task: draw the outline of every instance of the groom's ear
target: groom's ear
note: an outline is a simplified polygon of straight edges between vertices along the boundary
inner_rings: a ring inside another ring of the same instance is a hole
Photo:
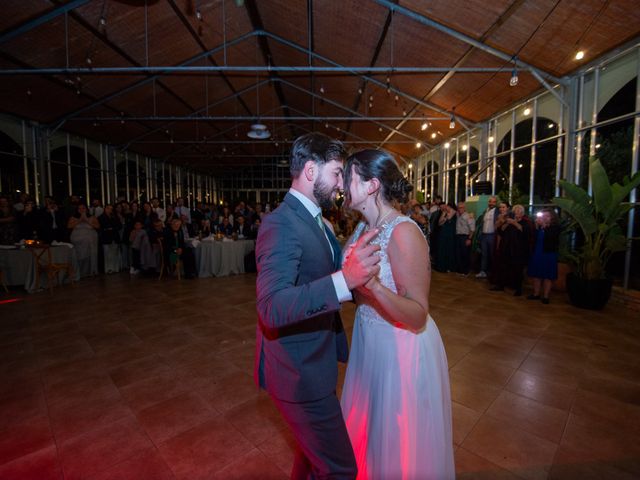
[[[303,172],[307,181],[312,182],[314,181],[318,166],[317,165],[314,161],[310,160],[308,160],[305,164],[303,168]]]

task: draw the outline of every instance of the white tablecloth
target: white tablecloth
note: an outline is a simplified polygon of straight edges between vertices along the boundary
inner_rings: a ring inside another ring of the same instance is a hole
[[[255,240],[219,241],[215,240],[213,241],[201,241],[195,249],[196,265],[199,277],[224,276],[245,273],[244,264],[244,257],[255,248]]]
[[[4,273],[5,281],[7,285],[20,285],[24,286],[25,290],[31,293],[36,291],[40,288],[47,288],[47,275],[43,273],[40,276],[40,286],[36,286],[36,267],[33,255],[27,249],[21,248],[13,249],[0,249],[0,268]],[[57,263],[71,263],[73,269],[75,282],[80,279],[77,258],[75,253],[75,249],[62,245],[62,246],[51,246],[52,262]],[[65,272],[60,272],[58,282],[61,283],[68,280]]]

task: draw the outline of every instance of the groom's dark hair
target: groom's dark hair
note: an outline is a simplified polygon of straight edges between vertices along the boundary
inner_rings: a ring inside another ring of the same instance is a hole
[[[296,178],[300,175],[306,162],[310,160],[321,165],[334,160],[343,161],[346,156],[346,151],[342,143],[323,134],[313,132],[300,136],[295,140],[291,150],[290,169],[291,177]]]

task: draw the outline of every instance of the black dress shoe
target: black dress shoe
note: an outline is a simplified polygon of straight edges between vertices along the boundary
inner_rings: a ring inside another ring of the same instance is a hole
[[[531,294],[526,297],[528,301],[529,300],[539,300],[540,298],[540,296],[539,295],[535,295]]]

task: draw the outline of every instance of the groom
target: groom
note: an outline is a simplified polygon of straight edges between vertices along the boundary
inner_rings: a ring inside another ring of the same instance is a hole
[[[348,354],[347,340],[339,314],[341,302],[351,300],[351,290],[364,284],[379,271],[378,246],[367,244],[377,233],[376,229],[363,235],[340,270],[340,249],[335,237],[322,218],[320,209],[331,207],[338,191],[343,188],[343,160],[346,152],[340,142],[318,133],[310,133],[297,138],[292,147],[290,171],[292,178],[292,185],[282,204],[272,213],[264,218],[256,243],[257,281],[257,307],[258,315],[255,378],[259,386],[266,389],[294,434],[298,444],[291,479],[355,479],[357,472],[355,459],[335,390],[337,381],[337,360],[346,362]]]

